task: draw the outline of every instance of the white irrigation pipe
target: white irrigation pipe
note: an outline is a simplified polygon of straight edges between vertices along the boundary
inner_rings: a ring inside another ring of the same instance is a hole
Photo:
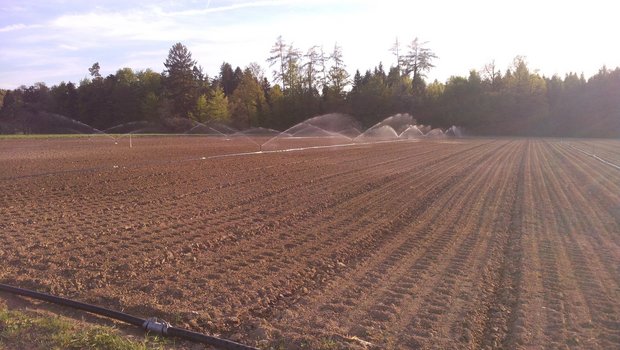
[[[250,152],[246,152],[227,154],[210,156],[206,157],[201,157],[202,160],[211,159],[223,158],[228,157],[243,156],[264,154],[281,153],[301,151],[315,149],[335,148],[344,147],[359,146],[377,144],[382,143],[405,142],[416,142],[416,140],[387,140],[383,141],[360,143],[352,143],[332,145],[314,146],[291,148],[279,150],[265,150]]]
[[[574,146],[572,144],[568,144],[568,146],[578,151],[595,159],[603,163],[613,167],[617,169],[618,170],[620,170],[620,165],[610,162],[596,155],[597,154],[590,153],[584,150]]]

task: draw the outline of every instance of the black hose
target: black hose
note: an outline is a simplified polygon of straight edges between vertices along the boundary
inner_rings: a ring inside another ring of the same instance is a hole
[[[176,337],[184,339],[207,344],[224,349],[231,350],[258,350],[258,349],[228,340],[215,337],[170,326],[168,323],[153,318],[147,319],[143,319],[124,313],[56,296],[15,287],[0,283],[0,291],[11,293],[49,302],[82,310],[95,314],[104,316],[140,327],[147,331],[156,333],[159,335]]]
[[[4,284],[0,284],[0,290],[11,293],[45,301],[78,309],[119,320],[136,326],[141,327],[144,322],[142,319],[123,313],[80,302],[47,294],[10,286]]]
[[[210,336],[203,334],[187,330],[174,327],[169,327],[167,330],[167,335],[184,339],[207,344],[224,349],[235,350],[259,350],[256,348],[252,347],[238,343],[228,340]]]

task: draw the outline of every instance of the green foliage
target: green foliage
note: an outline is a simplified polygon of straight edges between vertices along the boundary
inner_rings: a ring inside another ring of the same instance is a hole
[[[78,93],[77,89],[74,84],[70,82],[68,83],[63,82],[58,85],[51,88],[51,93],[52,97],[55,102],[54,108],[51,111],[68,117],[74,119],[79,119],[78,106]]]
[[[205,122],[208,118],[207,103],[207,99],[206,95],[203,94],[198,97],[196,104],[195,109],[192,115],[195,119],[196,120],[200,122]]]
[[[153,91],[149,91],[142,99],[140,106],[140,113],[142,117],[141,120],[153,120],[157,119],[160,103],[158,95]]]
[[[136,75],[131,68],[124,67],[126,68],[119,69],[116,73],[116,79],[115,79],[118,85],[125,86],[129,87],[137,82],[137,77]]]
[[[229,122],[230,118],[230,114],[228,106],[228,99],[225,94],[223,88],[217,87],[212,90],[207,100],[206,109],[206,115],[212,120],[219,122],[225,123]]]
[[[6,95],[8,91],[9,90],[0,89],[0,108],[2,107],[4,102],[4,98]]]
[[[386,82],[386,78],[382,69],[376,68],[373,74],[369,69],[348,95],[348,101],[350,108],[352,114],[357,116],[364,125],[368,127],[373,125],[391,114],[396,112],[392,107],[392,96]]]
[[[137,92],[139,108],[139,115],[136,120],[155,120],[161,117],[160,114],[162,107],[162,93],[163,89],[162,84],[162,75],[149,69],[142,71],[138,71],[135,75],[138,80],[134,83],[133,87]]]
[[[236,126],[241,127],[249,127],[258,125],[259,115],[265,111],[267,106],[264,92],[258,80],[249,69],[246,69],[243,74],[241,81],[239,85],[233,94],[230,101],[233,121]]]

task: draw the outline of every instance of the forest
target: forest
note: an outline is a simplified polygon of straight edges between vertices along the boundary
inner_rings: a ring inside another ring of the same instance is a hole
[[[395,113],[410,113],[420,123],[446,128],[452,125],[460,126],[470,135],[556,136],[561,137],[620,137],[620,67],[613,69],[603,68],[589,78],[577,73],[548,77],[531,68],[524,57],[517,56],[509,67],[503,69],[490,62],[479,70],[471,70],[468,76],[452,76],[445,82],[427,81],[427,75],[439,59],[426,43],[415,38],[408,45],[401,45],[397,40],[392,48],[394,63],[387,68],[381,63],[365,71],[357,71],[351,76],[343,59],[343,48],[336,44],[328,53],[317,45],[301,51],[279,36],[267,56],[268,73],[256,62],[242,68],[223,61],[217,75],[210,77],[192,57],[190,50],[181,43],[173,44],[164,62],[165,70],[160,73],[149,69],[136,71],[129,68],[122,68],[104,78],[99,63],[94,63],[88,70],[88,77],[77,83],[65,82],[49,87],[44,83],[18,87],[13,90],[0,90],[0,134],[46,132],[40,129],[32,129],[32,121],[49,114],[60,115],[104,131],[123,124],[142,121],[192,120],[203,123],[218,122],[240,129],[259,126],[282,130],[313,116],[334,112],[350,114],[367,127]]]

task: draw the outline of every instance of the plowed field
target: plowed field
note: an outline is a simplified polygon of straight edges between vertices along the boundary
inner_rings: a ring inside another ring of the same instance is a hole
[[[620,141],[569,141],[538,139],[475,139],[385,143],[222,157],[212,156],[256,150],[256,145],[244,142],[169,137],[134,139],[133,148],[104,139],[0,140],[0,281],[117,309],[143,317],[158,316],[181,326],[262,347],[382,349],[433,348],[553,348],[620,349],[620,167]]]

